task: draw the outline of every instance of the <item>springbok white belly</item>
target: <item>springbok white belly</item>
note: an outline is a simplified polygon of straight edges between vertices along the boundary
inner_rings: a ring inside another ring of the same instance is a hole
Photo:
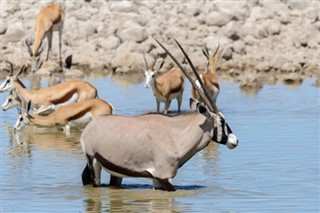
[[[88,112],[81,117],[77,119],[70,121],[69,123],[71,127],[82,128],[86,126],[92,119],[92,113],[90,112]]]

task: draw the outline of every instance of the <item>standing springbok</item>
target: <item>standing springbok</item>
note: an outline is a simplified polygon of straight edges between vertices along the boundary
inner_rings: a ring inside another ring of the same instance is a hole
[[[187,77],[199,94],[204,100],[207,105],[190,98],[190,106],[192,110],[196,110],[196,112],[183,113],[175,116],[170,116],[159,114],[149,114],[138,116],[122,116],[118,115],[108,116],[100,116],[92,120],[86,127],[81,135],[80,140],[83,150],[87,159],[87,164],[82,174],[82,180],[84,185],[91,183],[94,187],[100,186],[101,169],[104,169],[111,174],[110,185],[120,186],[123,177],[140,177],[153,179],[153,188],[160,189],[173,192],[174,188],[172,181],[176,174],[178,169],[199,151],[206,147],[211,140],[226,145],[231,149],[236,147],[238,143],[237,137],[232,132],[225,120],[224,116],[218,110],[215,104],[211,101],[206,88],[201,84],[201,90],[185,69],[163,45],[156,40],[159,44],[170,56]],[[194,73],[198,74],[188,56],[179,44],[178,44],[189,63]]]
[[[24,70],[24,65],[17,74],[13,74],[13,66],[10,62],[10,70],[4,82],[0,86],[0,93],[9,90],[13,90],[18,96],[21,100],[22,103],[27,103],[31,100],[33,106],[38,114],[52,112],[60,106],[69,105],[78,101],[89,99],[93,99],[97,97],[97,89],[89,83],[84,81],[80,80],[67,81],[50,87],[44,88],[37,90],[30,90],[25,87],[18,77]]]
[[[204,84],[212,97],[212,101],[216,104],[217,96],[219,95],[220,89],[218,79],[217,70],[216,72],[217,67],[218,57],[216,56],[220,46],[218,42],[218,46],[213,55],[211,57],[209,54],[208,48],[205,46],[202,50],[203,53],[207,59],[207,64],[205,70],[206,71],[199,75],[201,79]],[[194,87],[192,87],[192,97],[197,100],[203,102],[203,101],[196,91]],[[197,85],[198,84],[200,82],[196,81]]]
[[[159,114],[160,106],[160,102],[165,102],[164,114],[167,114],[172,99],[177,99],[178,105],[178,112],[180,112],[181,105],[184,88],[184,80],[183,75],[179,69],[173,68],[167,72],[161,75],[158,71],[163,67],[164,59],[157,70],[153,70],[159,56],[158,54],[150,70],[147,61],[144,54],[144,58],[146,66],[145,76],[146,78],[145,85],[146,89],[152,86],[153,93],[156,98],[157,107],[157,111]]]
[[[26,43],[31,59],[31,68],[33,73],[38,69],[40,64],[39,62],[41,53],[43,49],[40,50],[41,45],[44,38],[47,37],[48,44],[47,51],[46,61],[48,60],[50,51],[52,46],[53,31],[59,31],[59,63],[62,68],[61,49],[62,43],[62,33],[64,21],[65,13],[59,4],[53,3],[41,9],[40,13],[36,16],[35,29],[34,40],[32,50],[26,39]]]
[[[62,127],[67,135],[70,135],[70,127],[83,127],[89,123],[94,117],[101,115],[111,115],[114,110],[112,105],[105,101],[100,99],[92,99],[88,100],[84,100],[67,106],[62,106],[58,109],[52,113],[47,116],[40,116],[28,114],[31,106],[30,100],[26,108],[21,111],[20,107],[18,118],[14,127],[14,130],[20,130],[26,125],[30,123],[34,124],[38,126],[51,127]]]

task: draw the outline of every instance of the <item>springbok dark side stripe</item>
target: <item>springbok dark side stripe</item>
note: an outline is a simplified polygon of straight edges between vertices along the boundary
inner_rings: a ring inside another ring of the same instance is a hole
[[[127,176],[132,177],[138,177],[153,178],[153,177],[149,172],[145,171],[143,171],[139,172],[130,170],[116,165],[107,160],[102,156],[98,153],[97,154],[96,152],[95,157],[102,166],[107,169],[113,172]]]

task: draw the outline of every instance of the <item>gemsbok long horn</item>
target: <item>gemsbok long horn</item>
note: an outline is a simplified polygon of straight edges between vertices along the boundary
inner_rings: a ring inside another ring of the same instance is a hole
[[[210,103],[210,107],[211,107],[213,111],[218,113],[219,111],[216,105],[214,104],[213,99],[207,88],[204,84],[200,76],[194,66],[191,60],[185,51],[176,39],[174,39],[177,44],[183,53],[189,64],[192,70],[200,84],[203,90],[206,97]]]

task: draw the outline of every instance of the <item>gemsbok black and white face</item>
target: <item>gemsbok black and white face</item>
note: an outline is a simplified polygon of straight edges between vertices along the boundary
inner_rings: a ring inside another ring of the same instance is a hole
[[[155,113],[136,116],[122,116],[118,115],[110,116],[101,116],[94,119],[88,124],[82,133],[80,140],[81,145],[87,159],[87,163],[82,175],[82,181],[84,185],[91,184],[95,187],[100,186],[102,169],[109,172],[111,176],[109,185],[120,186],[123,177],[134,177],[151,178],[153,181],[153,188],[169,191],[175,190],[172,180],[176,176],[178,169],[182,166],[198,152],[206,147],[212,141],[225,145],[231,149],[235,148],[238,144],[238,139],[232,132],[224,117],[212,100],[212,97],[203,83],[188,56],[178,42],[176,42],[181,50],[198,79],[200,86],[197,85],[191,76],[175,57],[159,42],[156,40],[159,44],[173,60],[185,75],[201,97],[205,103],[190,98],[190,107],[193,112],[180,114],[173,116],[166,116],[161,114]]]
[[[225,120],[225,119],[222,113],[220,112],[217,114],[207,109],[202,103],[197,101],[193,99],[190,99],[190,107],[192,110],[196,110],[207,118],[207,122],[209,122],[212,127],[212,133],[210,133],[212,136],[211,140],[217,143],[225,145],[230,149],[234,148],[238,145],[238,141],[237,137],[233,134],[231,129]],[[207,126],[204,123],[203,126]]]

